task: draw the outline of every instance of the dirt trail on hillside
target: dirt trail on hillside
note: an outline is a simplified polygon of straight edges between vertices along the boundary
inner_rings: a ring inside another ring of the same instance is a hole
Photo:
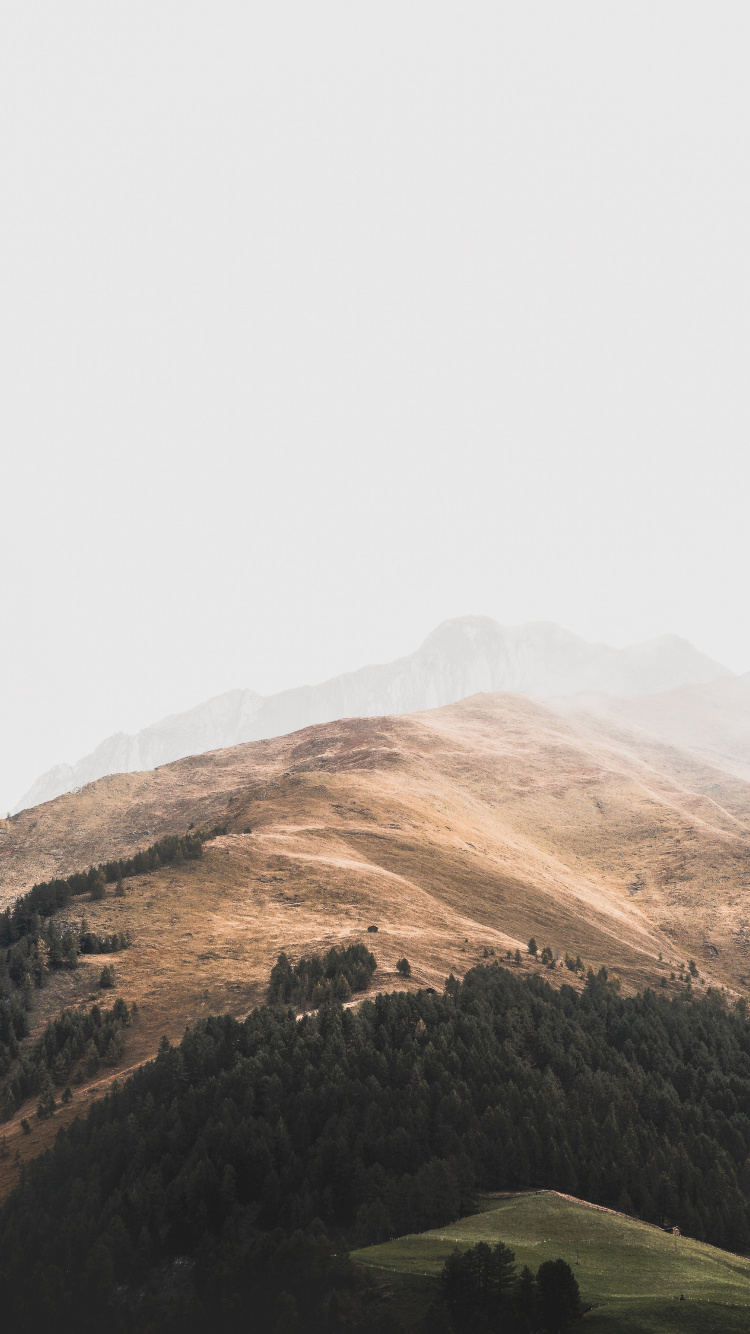
[[[446,975],[521,951],[523,970],[541,971],[525,950],[531,935],[558,955],[558,967],[543,974],[556,984],[582,985],[562,964],[566,954],[614,971],[627,989],[656,985],[675,995],[684,985],[669,975],[694,957],[703,982],[744,990],[750,985],[750,784],[623,721],[568,714],[519,695],[485,695],[422,714],[393,718],[343,720],[284,737],[189,758],[147,773],[112,776],[0,823],[0,903],[8,903],[39,879],[70,873],[105,859],[129,856],[167,834],[225,824],[227,833],[206,844],[204,859],[127,880],[125,898],[73,902],[66,917],[86,917],[91,931],[130,931],[133,947],[113,957],[117,994],[141,1009],[124,1058],[128,1065],[154,1054],[162,1033],[177,1041],[187,1025],[212,1012],[243,1014],[263,1000],[270,970],[282,948],[293,958],[338,943],[366,942],[378,960],[375,984],[384,990],[405,986],[394,965],[405,954],[413,969],[409,985],[442,988]],[[35,1032],[64,1005],[86,1005],[102,997],[96,984],[104,959],[84,957],[77,972],[56,974],[36,999]],[[33,1140],[55,1132],[35,1126]]]

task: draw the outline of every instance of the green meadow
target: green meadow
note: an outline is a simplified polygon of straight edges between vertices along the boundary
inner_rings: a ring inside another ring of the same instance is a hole
[[[525,1264],[535,1270],[543,1260],[563,1257],[576,1273],[584,1304],[592,1306],[581,1325],[582,1332],[611,1331],[616,1334],[670,1334],[674,1331],[693,1331],[697,1334],[745,1334],[750,1328],[750,1261],[685,1237],[676,1238],[641,1222],[544,1192],[483,1201],[482,1211],[457,1222],[419,1235],[406,1236],[354,1252],[352,1258],[394,1277],[397,1294],[406,1295],[410,1277],[422,1295],[421,1308],[431,1300],[433,1285],[424,1278],[437,1278],[445,1259],[455,1247],[465,1249],[481,1240],[493,1244],[501,1239],[514,1250],[519,1267]]]

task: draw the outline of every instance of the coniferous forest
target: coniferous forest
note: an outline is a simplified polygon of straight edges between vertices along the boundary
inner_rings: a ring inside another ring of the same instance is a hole
[[[164,1040],[158,1056],[60,1134],[51,1152],[25,1167],[21,1183],[0,1211],[0,1279],[8,1327],[21,1331],[58,1328],[129,1330],[270,1331],[386,1330],[365,1275],[347,1260],[346,1248],[445,1223],[473,1209],[478,1189],[549,1187],[606,1204],[733,1250],[750,1247],[750,1028],[743,1003],[730,1010],[721,996],[667,998],[652,992],[623,998],[605,975],[589,973],[583,993],[503,970],[496,963],[448,980],[444,994],[386,994],[348,1010],[334,999],[300,1020],[290,1008],[260,1007],[243,1022],[211,1017],[187,1032],[178,1048]]]
[[[354,992],[367,990],[376,969],[376,958],[361,943],[344,947],[332,947],[325,956],[315,954],[301,958],[296,965],[292,966],[285,953],[281,954],[271,972],[267,998],[269,1004],[293,1005],[296,1009],[317,1008],[327,1000],[335,999],[346,1002]]]
[[[5,1073],[17,1054],[16,1040],[24,1036],[26,1029],[21,1010],[31,1010],[33,990],[44,986],[50,970],[77,968],[79,954],[113,953],[128,947],[131,942],[127,933],[115,932],[102,936],[89,931],[84,920],[78,928],[67,924],[60,929],[54,917],[76,898],[86,895],[93,901],[104,899],[107,883],[117,885],[116,893],[123,892],[123,880],[171,865],[202,858],[204,841],[226,830],[222,825],[207,831],[167,836],[129,858],[100,864],[69,876],[35,884],[26,894],[18,897],[12,907],[0,913],[0,1074]],[[23,1005],[11,1003],[13,990],[22,992]]]
[[[453,1334],[561,1334],[575,1324],[584,1312],[577,1281],[570,1266],[561,1258],[543,1262],[535,1274],[525,1265],[519,1274],[513,1251],[502,1242],[492,1247],[483,1241],[462,1252],[456,1251],[446,1259],[440,1279],[440,1296],[444,1307],[435,1304],[425,1319],[438,1328],[441,1316],[448,1315]]]
[[[87,895],[93,899],[103,898],[106,883],[115,884],[125,879],[150,872],[166,864],[180,864],[185,861],[199,859],[203,854],[203,843],[208,839],[226,830],[218,826],[209,831],[167,836],[130,858],[107,862],[69,876],[35,884],[27,893],[17,898],[13,907],[0,913],[0,946],[10,946],[26,937],[38,937],[41,920],[50,918],[70,903],[72,898]]]
[[[43,1118],[54,1113],[58,1096],[64,1102],[71,1101],[70,1083],[80,1084],[97,1074],[101,1066],[116,1066],[124,1053],[123,1028],[129,1024],[135,1012],[135,1004],[131,1010],[119,997],[108,1012],[94,1004],[88,1013],[67,1010],[47,1025],[43,1034],[21,1058],[3,1087],[0,1105],[0,1119],[7,1120],[28,1097],[39,1095],[37,1115]],[[1,1071],[5,1072],[20,1054],[17,1036],[9,1022],[8,1031],[16,1040],[0,1046]],[[0,1038],[3,1034],[3,1020],[8,1016],[25,1015],[15,1001],[0,1003]]]

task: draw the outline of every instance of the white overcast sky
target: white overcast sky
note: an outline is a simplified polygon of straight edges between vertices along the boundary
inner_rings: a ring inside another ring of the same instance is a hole
[[[133,730],[235,685],[270,692],[408,652],[444,617],[479,612],[509,624],[544,618],[617,645],[675,631],[740,672],[750,668],[749,570],[750,5],[719,0],[521,0],[514,2],[140,0],[5,0],[0,19],[0,382],[1,516],[0,809],[5,810],[53,762],[76,759],[114,730]]]

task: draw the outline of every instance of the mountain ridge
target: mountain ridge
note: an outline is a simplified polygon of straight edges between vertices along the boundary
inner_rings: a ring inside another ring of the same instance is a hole
[[[594,696],[584,702],[589,709],[603,709],[675,744],[692,750],[720,767],[750,781],[750,672],[743,675],[721,678],[709,683],[688,683],[660,693],[650,693],[631,698]]]
[[[15,814],[110,774],[146,771],[189,755],[291,733],[312,725],[342,718],[405,714],[446,705],[480,692],[512,691],[543,698],[584,693],[626,696],[652,693],[691,683],[703,684],[734,674],[674,634],[621,649],[589,642],[549,621],[507,628],[488,617],[468,616],[445,621],[433,630],[414,653],[384,664],[372,664],[312,686],[306,685],[265,697],[252,690],[235,689],[201,702],[189,710],[168,716],[134,734],[115,733],[74,764],[56,765],[38,778],[13,808]]]
[[[463,975],[475,962],[519,956],[518,969],[580,986],[564,957],[613,970],[628,991],[658,986],[667,998],[686,994],[686,960],[696,961],[695,989],[720,986],[745,993],[750,986],[750,933],[746,913],[750,884],[750,783],[612,713],[587,714],[516,693],[480,694],[443,708],[403,716],[348,719],[184,759],[145,772],[114,774],[0,823],[0,910],[37,883],[79,872],[99,862],[125,860],[168,835],[213,830],[200,861],[173,862],[124,880],[124,893],[77,900],[58,914],[58,929],[86,929],[100,936],[124,932],[131,946],[113,956],[118,993],[140,1013],[126,1056],[131,1065],[154,1056],[165,1033],[173,1042],[202,1015],[231,1013],[240,1018],[264,1000],[270,970],[282,950],[291,960],[360,942],[376,952],[378,990],[442,987],[447,974]],[[77,969],[52,969],[45,987],[33,990],[35,1037],[61,1009],[83,1006],[96,996],[102,956],[80,955]],[[24,1134],[21,1110],[6,1128],[11,1155],[0,1163],[0,1189],[16,1179],[15,1148],[25,1157],[45,1146],[66,1112]],[[552,949],[559,966],[550,972],[526,950],[530,936]],[[73,1115],[93,1096],[86,1086],[74,1093]],[[404,956],[412,967],[406,981],[396,967]]]

